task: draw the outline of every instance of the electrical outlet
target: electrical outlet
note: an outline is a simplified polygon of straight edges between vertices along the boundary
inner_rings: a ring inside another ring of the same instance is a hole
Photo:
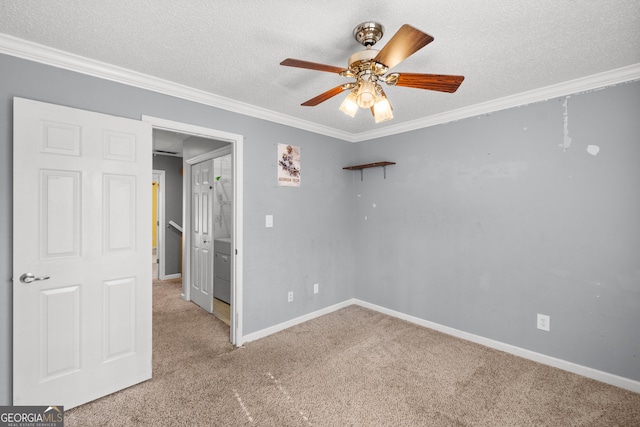
[[[268,228],[272,228],[273,226],[273,215],[266,215],[265,218],[265,227]]]
[[[541,330],[548,331],[550,331],[550,316],[548,315],[541,314],[537,314],[537,328]]]
[[[319,292],[319,284],[317,283],[315,283],[313,289],[314,294],[320,293]]]
[[[288,302],[292,302],[293,300],[293,291],[289,291],[288,294]]]

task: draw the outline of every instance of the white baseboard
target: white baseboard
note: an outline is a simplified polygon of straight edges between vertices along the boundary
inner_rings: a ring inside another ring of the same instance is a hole
[[[456,337],[546,365],[560,369],[615,386],[635,392],[640,394],[640,381],[630,379],[594,369],[525,349],[442,325],[357,299],[353,298],[325,308],[249,334],[242,337],[238,345],[257,340],[299,324],[352,305],[357,305],[400,319]]]
[[[245,343],[257,340],[263,338],[291,327],[330,313],[354,304],[358,304],[358,300],[351,299],[319,310],[293,319],[243,336],[237,345],[240,346]]]
[[[181,273],[177,273],[173,274],[165,275],[163,279],[161,280],[169,280],[181,278]]]
[[[352,303],[372,310],[428,328],[459,338],[543,364],[570,372],[602,382],[638,393],[640,393],[640,381],[633,380],[573,363],[494,340],[462,331],[389,309],[370,303],[356,299],[351,299]]]
[[[245,343],[257,340],[299,324],[352,305],[357,305],[434,330],[459,338],[543,364],[570,372],[608,384],[635,392],[640,394],[640,381],[633,380],[563,360],[487,338],[442,325],[354,298],[325,308],[249,334],[242,337],[241,342],[236,345],[240,346]]]

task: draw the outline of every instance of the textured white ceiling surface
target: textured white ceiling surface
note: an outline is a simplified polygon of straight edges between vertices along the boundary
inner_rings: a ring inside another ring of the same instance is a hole
[[[393,129],[411,122],[578,79],[640,64],[640,2],[636,0],[542,0],[532,1],[494,0],[479,2],[447,0],[368,0],[307,2],[296,0],[221,1],[201,0],[67,0],[47,1],[3,0],[0,4],[0,33],[17,38],[175,83],[277,115],[348,135],[364,135],[387,128]],[[294,58],[346,68],[348,56],[364,48],[353,38],[352,31],[357,24],[371,19],[385,26],[385,34],[374,48],[380,49],[403,24],[407,23],[433,36],[434,41],[395,67],[392,71],[465,75],[465,80],[455,94],[400,87],[384,87],[394,107],[394,120],[376,124],[368,111],[362,110],[352,119],[337,110],[346,93],[339,95],[314,107],[301,107],[301,103],[327,90],[350,80],[331,73],[280,66],[282,59]]]

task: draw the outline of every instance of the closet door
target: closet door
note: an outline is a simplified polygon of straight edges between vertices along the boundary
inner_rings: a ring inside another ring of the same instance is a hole
[[[191,199],[191,278],[191,300],[210,313],[213,313],[213,284],[214,276],[213,239],[214,234],[212,216],[213,218],[213,158],[191,166],[191,186],[192,190]]]

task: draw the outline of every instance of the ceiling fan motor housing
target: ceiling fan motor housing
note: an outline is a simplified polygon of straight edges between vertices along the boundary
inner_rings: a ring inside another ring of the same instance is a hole
[[[348,68],[354,71],[363,66],[363,64],[370,62],[375,58],[379,51],[372,49],[368,49],[361,51],[357,52],[350,56],[348,60]]]
[[[369,49],[357,52],[349,57],[348,62],[348,70],[351,71],[356,78],[366,78],[367,75],[371,75],[374,80],[388,71],[387,67],[373,60],[375,59],[379,51],[372,49]]]

